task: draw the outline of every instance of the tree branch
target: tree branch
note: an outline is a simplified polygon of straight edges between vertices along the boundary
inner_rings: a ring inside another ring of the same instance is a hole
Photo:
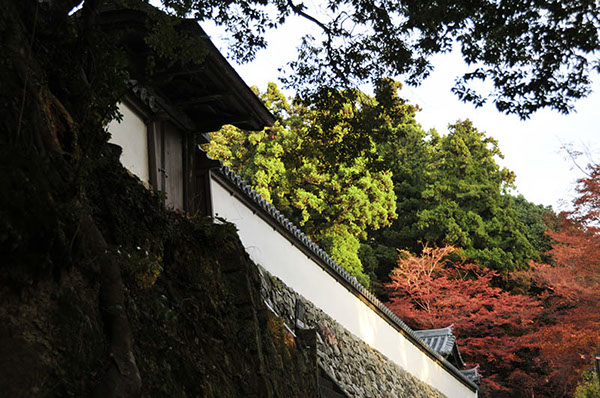
[[[332,31],[324,24],[318,20],[314,17],[308,14],[303,11],[304,6],[302,3],[298,5],[296,5],[291,1],[293,0],[288,0],[288,4],[295,13],[300,16],[314,23],[330,36],[332,35]]]

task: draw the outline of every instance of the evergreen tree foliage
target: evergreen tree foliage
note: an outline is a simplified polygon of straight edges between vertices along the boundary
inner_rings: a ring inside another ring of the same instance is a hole
[[[579,382],[573,394],[573,398],[592,398],[600,396],[600,385],[599,380],[596,373],[592,371],[587,371],[589,372],[585,372],[580,383]]]
[[[530,260],[540,261],[540,255],[550,249],[550,240],[545,234],[547,219],[552,213],[551,209],[532,204],[521,196],[515,197],[508,193],[515,178],[514,173],[498,165],[497,159],[502,157],[496,141],[475,128],[470,121],[464,120],[450,126],[448,134],[442,137],[434,131],[427,133],[418,128],[398,142],[400,147],[392,152],[388,159],[393,174],[394,186],[397,198],[398,217],[391,227],[372,233],[369,241],[370,249],[365,248],[361,251],[363,260],[370,263],[380,281],[386,281],[397,262],[396,248],[419,253],[424,245],[439,247],[450,245],[461,249],[461,254],[465,259],[501,271],[526,269]]]
[[[452,245],[463,248],[465,254],[469,259],[496,269],[513,269],[525,267],[527,260],[535,257],[535,250],[523,234],[524,226],[518,221],[515,211],[503,195],[507,188],[511,187],[515,177],[513,173],[504,168],[500,168],[496,162],[496,157],[502,157],[496,141],[477,130],[469,120],[459,122],[449,127],[449,133],[433,142],[434,152],[432,181],[421,194],[426,207],[419,212],[416,228],[421,234],[423,241],[441,246]]]
[[[419,253],[424,244],[440,247],[450,245],[460,248],[464,259],[501,271],[526,269],[530,260],[540,261],[540,255],[550,249],[550,238],[545,236],[546,224],[545,217],[552,211],[508,194],[515,177],[513,173],[497,164],[502,155],[495,140],[481,132],[467,120],[450,125],[448,134],[441,136],[435,131],[425,132],[415,120],[416,107],[407,104],[397,95],[402,85],[391,80],[380,80],[372,97],[355,90],[322,90],[317,101],[308,106],[296,100],[290,103],[272,83],[261,97],[280,120],[276,125],[261,132],[247,132],[228,126],[213,135],[213,141],[208,147],[209,154],[237,170],[263,196],[299,225],[349,271],[365,284],[372,279],[374,291],[384,295],[380,282],[386,280],[397,263],[397,248]]]

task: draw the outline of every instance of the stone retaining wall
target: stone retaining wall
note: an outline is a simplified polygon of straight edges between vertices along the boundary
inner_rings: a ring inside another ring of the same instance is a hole
[[[259,266],[261,277],[261,293],[266,303],[294,330],[296,323],[296,310],[298,302],[304,309],[304,328],[315,328],[317,338],[317,352],[319,363],[348,395],[352,397],[385,397],[396,398],[429,397],[445,397],[440,392],[416,378],[349,332],[338,323],[303,297],[284,284],[281,280],[271,275]]]

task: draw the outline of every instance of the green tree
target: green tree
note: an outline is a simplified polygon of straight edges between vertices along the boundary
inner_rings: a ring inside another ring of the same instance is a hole
[[[435,132],[429,133],[424,131],[415,119],[417,106],[405,112],[403,117],[396,119],[393,125],[394,134],[391,139],[378,145],[378,151],[382,160],[391,170],[395,193],[397,198],[397,217],[391,226],[370,233],[369,240],[362,245],[360,254],[362,262],[369,271],[375,284],[373,288],[380,295],[384,295],[385,291],[381,289],[380,282],[386,280],[391,270],[397,266],[397,248],[404,248],[417,252],[421,249],[422,236],[415,226],[418,220],[418,213],[423,207],[422,193],[431,179],[433,160],[433,150],[432,141],[436,135]]]
[[[526,267],[528,259],[536,258],[536,252],[524,233],[524,225],[519,221],[517,213],[504,193],[511,187],[515,177],[513,173],[497,164],[495,159],[502,156],[496,141],[477,130],[469,120],[451,124],[449,134],[438,139],[435,146],[432,181],[422,193],[425,207],[418,212],[418,220],[415,226],[421,235],[424,242],[432,243],[439,246],[452,245],[463,248],[465,255],[471,260],[501,270],[512,270]]]
[[[540,261],[546,263],[552,263],[552,257],[547,253],[552,249],[553,241],[545,232],[549,229],[553,229],[558,222],[557,217],[551,206],[537,205],[529,201],[522,195],[515,196],[507,195],[503,195],[504,199],[508,201],[507,206],[512,208],[516,211],[517,219],[524,227],[523,233],[535,250],[539,255],[539,257],[532,258],[536,261]]]
[[[369,276],[365,274],[359,257],[360,241],[367,239],[367,231],[389,226],[396,213],[396,199],[393,188],[392,174],[386,166],[385,151],[377,149],[395,140],[400,132],[398,127],[407,120],[414,122],[414,107],[406,104],[398,97],[399,84],[390,80],[378,81],[375,96],[368,96],[356,90],[323,90],[317,102],[308,107],[298,102],[289,103],[272,83],[262,98],[271,110],[279,115],[281,121],[261,132],[245,132],[229,126],[216,133],[207,148],[210,155],[223,161],[241,174],[263,197],[271,202],[290,219],[297,223],[337,261],[365,285],[369,285]]]
[[[578,384],[573,394],[573,398],[592,398],[600,396],[600,386],[598,378],[596,372],[590,370],[584,373],[581,380]]]
[[[450,125],[448,135],[440,136],[434,131],[425,134],[416,124],[404,130],[407,134],[395,143],[399,146],[386,155],[392,171],[397,202],[398,217],[390,227],[371,233],[368,246],[361,249],[361,258],[372,269],[377,281],[387,282],[391,271],[397,262],[397,248],[419,254],[424,245],[440,247],[451,245],[460,248],[463,256],[470,261],[503,271],[527,268],[530,260],[540,261],[540,255],[550,249],[551,243],[545,232],[547,225],[546,218],[553,214],[551,209],[529,203],[521,196],[515,197],[507,193],[515,178],[513,173],[497,164],[496,159],[502,157],[496,141],[477,130],[469,120]],[[378,290],[381,295],[385,294],[385,290]]]

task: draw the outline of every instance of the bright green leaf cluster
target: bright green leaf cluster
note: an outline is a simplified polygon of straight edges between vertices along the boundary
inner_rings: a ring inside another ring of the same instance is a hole
[[[307,234],[329,252],[332,257],[365,285],[369,286],[369,278],[364,272],[358,255],[361,240],[365,240],[369,231],[389,226],[396,215],[396,198],[393,187],[392,175],[378,147],[395,140],[400,124],[409,119],[414,124],[414,107],[405,104],[397,95],[399,84],[390,80],[380,81],[376,96],[372,97],[355,90],[339,91],[326,89],[320,92],[318,100],[308,107],[296,101],[290,104],[273,83],[262,96],[263,102],[281,119],[274,126],[259,132],[247,132],[228,126],[213,134],[207,149],[211,156],[221,160],[234,169],[266,199],[272,203],[290,219],[301,226]]]
[[[280,119],[274,126],[259,132],[247,132],[228,126],[214,134],[208,149],[210,155],[223,161],[253,185],[258,192],[303,229],[353,275],[366,285],[375,280],[375,290],[396,265],[398,248],[418,253],[425,244],[439,247],[450,245],[460,248],[465,259],[502,271],[526,269],[530,260],[540,260],[540,255],[548,250],[550,243],[544,232],[551,209],[533,205],[521,197],[514,197],[509,194],[515,179],[514,173],[498,165],[497,159],[502,158],[497,141],[481,132],[467,119],[449,126],[448,134],[441,136],[435,131],[425,132],[415,120],[416,107],[406,104],[397,94],[402,85],[392,80],[379,80],[373,97],[356,90],[323,89],[311,100],[310,107],[296,101],[289,102],[272,83],[261,98]]]

